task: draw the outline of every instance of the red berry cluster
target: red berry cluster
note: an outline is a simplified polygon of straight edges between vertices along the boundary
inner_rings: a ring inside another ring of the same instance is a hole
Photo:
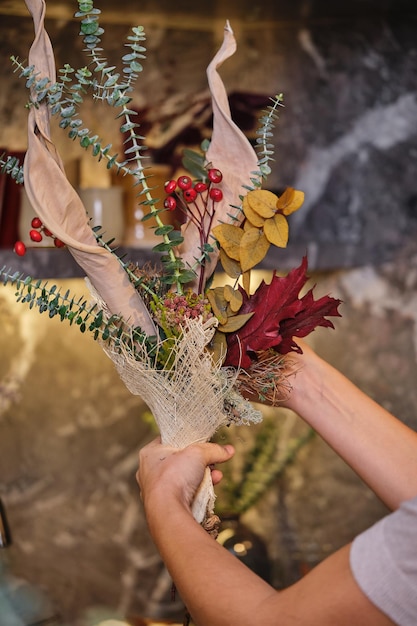
[[[34,217],[31,222],[31,229],[29,233],[30,238],[33,242],[38,243],[42,241],[44,236],[53,238],[54,243],[55,247],[60,248],[64,247],[65,245],[61,240],[54,236],[52,232],[43,225],[42,221],[38,217]],[[26,252],[26,248],[25,244],[21,241],[16,241],[14,248],[15,253],[22,257]]]
[[[187,210],[187,205],[198,203],[200,199],[206,209],[209,199],[214,203],[222,201],[223,195],[222,191],[217,187],[213,187],[213,184],[219,184],[223,177],[221,171],[215,168],[210,168],[207,174],[208,182],[204,182],[198,181],[193,183],[192,179],[186,175],[182,175],[176,180],[173,179],[166,182],[164,188],[166,193],[168,194],[164,202],[164,207],[169,210],[172,211],[178,208],[189,215],[189,210]]]
[[[172,179],[166,182],[164,188],[167,196],[164,202],[164,207],[172,212],[177,209],[185,215],[188,222],[193,224],[199,232],[200,242],[201,258],[198,262],[203,269],[211,246],[210,237],[211,229],[216,211],[216,205],[223,200],[223,192],[221,188],[216,186],[222,182],[223,178],[222,172],[218,168],[208,167],[206,180],[194,181],[187,175],[182,175],[176,180]],[[204,270],[200,271],[198,293],[203,290]]]

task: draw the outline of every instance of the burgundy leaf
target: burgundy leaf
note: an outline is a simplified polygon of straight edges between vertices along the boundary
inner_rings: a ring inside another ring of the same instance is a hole
[[[300,266],[292,270],[284,277],[279,277],[274,273],[269,285],[263,281],[253,295],[249,296],[242,290],[244,301],[238,314],[254,313],[251,319],[239,330],[227,335],[228,347],[225,365],[248,368],[256,357],[257,352],[273,349],[282,354],[292,351],[302,352],[300,348],[294,341],[292,337],[305,337],[318,326],[334,328],[333,323],[325,317],[332,316],[339,316],[338,307],[341,301],[328,296],[314,300],[312,288],[300,298],[299,294],[309,278],[306,274],[308,258],[304,257]]]

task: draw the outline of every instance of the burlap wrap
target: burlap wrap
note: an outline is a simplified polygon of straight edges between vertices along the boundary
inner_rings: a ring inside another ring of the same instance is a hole
[[[185,320],[184,332],[172,348],[174,362],[171,370],[161,370],[154,367],[145,350],[139,344],[136,349],[136,356],[130,351],[103,343],[103,350],[112,360],[121,378],[131,393],[140,396],[149,407],[159,428],[162,442],[180,449],[192,443],[208,441],[221,426],[229,423],[242,424],[261,421],[263,415],[257,410],[235,390],[234,385],[237,375],[234,369],[222,368],[220,362],[215,364],[206,348],[214,333],[217,321],[214,317],[204,323],[201,318]],[[215,498],[209,469],[193,501],[193,515],[200,523],[213,512]],[[100,301],[94,289],[89,285],[93,300],[106,312],[106,305]]]

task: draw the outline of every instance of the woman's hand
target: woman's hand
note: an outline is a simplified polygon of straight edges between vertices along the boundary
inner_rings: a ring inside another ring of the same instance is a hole
[[[223,446],[213,443],[205,443],[193,444],[181,450],[167,445],[162,445],[159,437],[140,450],[139,457],[139,468],[136,475],[147,515],[152,507],[151,502],[156,504],[161,514],[161,509],[171,506],[174,501],[189,509],[190,509],[194,496],[202,480],[207,466],[211,468],[213,484],[217,484],[222,478],[222,472],[214,468],[215,464],[224,462],[230,459],[234,453],[234,448],[229,445]]]

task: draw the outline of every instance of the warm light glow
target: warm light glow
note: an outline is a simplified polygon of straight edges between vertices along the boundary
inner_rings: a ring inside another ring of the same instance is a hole
[[[267,283],[271,282],[273,271],[271,270],[251,270],[251,292],[255,291],[262,281],[263,280]],[[221,272],[216,273],[213,280],[213,287],[220,286],[227,284],[234,286],[236,281],[232,278]],[[279,275],[281,273],[275,272]]]
[[[244,543],[235,543],[233,547],[234,552],[239,556],[246,556],[247,552],[247,551],[246,547]]]
[[[221,544],[219,545],[224,545],[226,541],[233,537],[235,531],[231,528],[226,528],[220,532],[217,538],[217,542]]]

